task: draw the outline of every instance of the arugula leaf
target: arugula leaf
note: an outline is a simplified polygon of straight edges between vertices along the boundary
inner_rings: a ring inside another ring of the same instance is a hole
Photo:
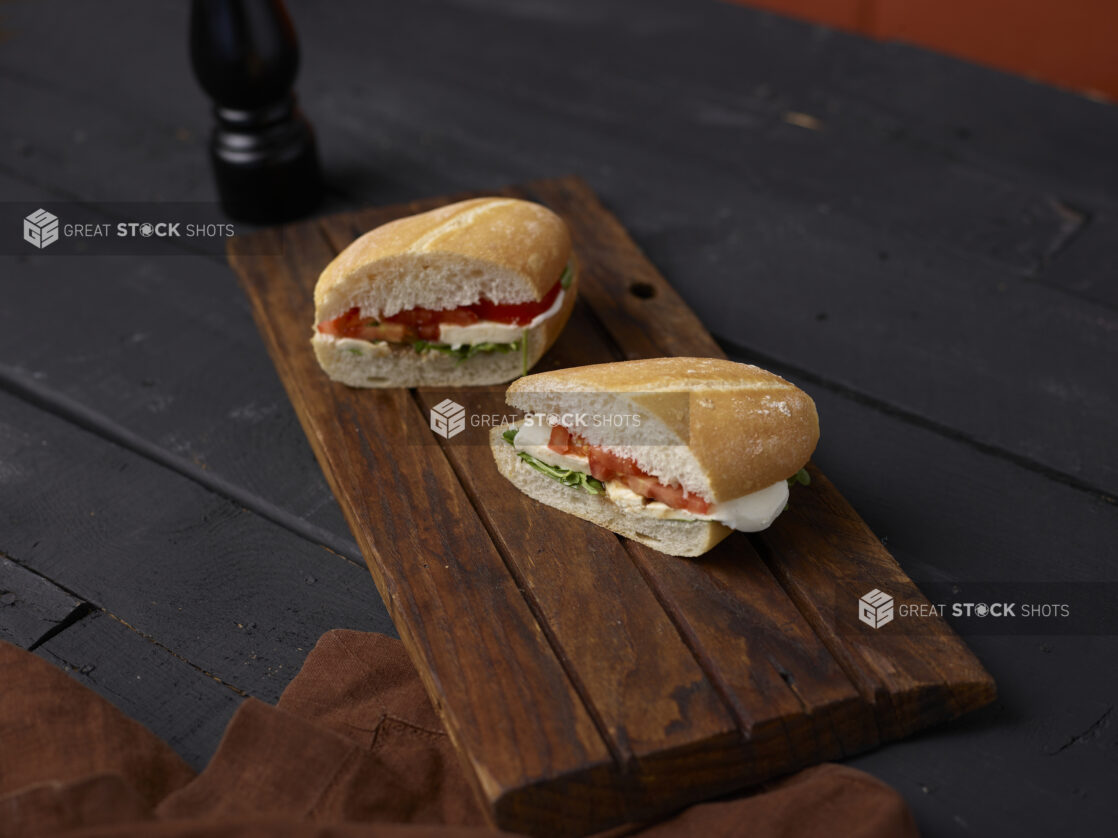
[[[573,272],[570,264],[568,263],[559,281],[562,289],[566,289],[569,288],[573,280]]]
[[[810,476],[805,468],[801,468],[796,474],[786,480],[790,488],[797,484],[806,486],[811,484],[811,480]]]
[[[582,472],[557,467],[544,463],[523,451],[518,451],[517,455],[529,465],[539,471],[557,480],[564,485],[572,487],[579,487],[591,494],[601,494],[604,490],[603,484],[594,478]]]
[[[581,488],[591,494],[600,494],[604,492],[604,486],[602,482],[585,473],[569,469],[560,468],[543,462],[524,451],[517,451],[517,456],[530,466],[543,473],[557,480],[563,485]],[[502,433],[502,437],[512,446],[518,429],[509,429]]]

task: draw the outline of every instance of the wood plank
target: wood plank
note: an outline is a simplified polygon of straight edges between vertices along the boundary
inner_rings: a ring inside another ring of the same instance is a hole
[[[811,388],[826,427],[817,461],[914,580],[966,584],[971,581],[1112,583],[1118,580],[1118,570],[1111,558],[1118,535],[1118,506],[995,457],[976,452],[964,442],[900,420],[825,387]],[[846,763],[886,780],[907,800],[922,834],[951,834],[962,817],[974,832],[1034,834],[1057,833],[1073,822],[1090,832],[1106,833],[1114,807],[1109,750],[1118,733],[1113,723],[1097,736],[1059,749],[1091,726],[1118,696],[1118,669],[1098,665],[1118,656],[1118,636],[1080,637],[1015,636],[969,633],[962,637],[995,678],[1000,696],[995,703],[952,723],[851,758]],[[1053,542],[1053,522],[1059,522],[1060,541]]]
[[[1118,439],[1109,431],[1118,401],[1106,371],[1118,360],[1118,345],[1112,337],[1118,323],[1114,309],[937,249],[922,241],[899,238],[887,242],[872,230],[842,217],[783,205],[776,209],[759,201],[728,213],[726,219],[693,233],[668,234],[655,247],[677,254],[664,265],[713,334],[788,365],[806,370],[895,409],[923,419],[1104,492],[1118,495]],[[695,265],[683,253],[717,251],[719,280],[698,283]],[[1087,242],[1086,233],[1053,260],[1053,268]],[[734,233],[744,229],[765,231],[756,241]],[[743,286],[741,293],[726,293],[732,275]]]
[[[867,709],[854,687],[805,624],[796,626],[797,611],[745,540],[734,539],[719,547],[717,554],[731,559],[681,562],[628,542],[625,546],[665,611],[659,617],[671,620],[725,701],[748,743],[739,761],[750,768],[734,770],[730,785],[763,779],[824,754],[836,756],[872,746],[877,740]],[[503,492],[486,445],[444,443],[444,447],[510,562],[516,563],[516,546],[524,541],[539,545],[517,577],[529,591],[546,626],[586,648],[572,658],[573,671],[599,673],[602,658],[631,662],[647,688],[677,690],[687,679],[665,679],[662,662],[677,644],[665,643],[662,630],[652,633],[634,617],[634,605],[645,602],[651,593],[630,581],[622,591],[600,572],[617,551],[617,541],[603,529],[538,504],[519,493]],[[596,235],[610,226],[600,209],[579,214],[587,223],[575,230],[576,245],[592,278],[597,272],[616,273],[659,290],[652,298],[633,294],[623,302],[637,310],[649,305],[670,311],[679,334],[700,336],[673,292],[642,258],[618,265],[616,244]],[[597,362],[617,351],[589,306],[580,301],[578,312],[540,366],[547,368]],[[503,387],[479,394],[473,390],[420,388],[416,393],[426,409],[447,396],[466,406],[470,414],[504,414]],[[573,560],[559,545],[582,544],[592,563]],[[586,613],[588,603],[604,601],[612,606],[600,622]],[[620,613],[629,646],[613,646],[618,630],[611,627]],[[612,671],[589,697],[597,707],[600,693],[611,691]],[[630,713],[643,711],[647,701],[629,689]],[[626,338],[629,346],[646,333],[627,317],[636,332]],[[348,215],[325,221],[328,230],[354,218]],[[656,637],[656,643],[642,648],[631,645],[638,638]],[[352,236],[344,228],[335,239],[336,246],[344,246]],[[527,191],[537,198],[553,184],[545,182]],[[530,530],[550,535],[534,539],[525,533],[526,520]],[[764,640],[781,635],[789,649]],[[484,504],[485,497],[502,496],[501,504]],[[547,553],[553,565],[542,568],[541,553]],[[754,639],[759,647],[758,655],[748,654]],[[756,605],[760,601],[771,603],[764,613]],[[562,196],[557,204],[570,206],[570,197]],[[617,303],[599,296],[596,305]],[[361,224],[378,222],[365,213]],[[811,689],[796,690],[796,682]]]
[[[742,786],[741,766],[749,754],[735,720],[613,533],[538,503],[511,488],[496,469],[488,444],[464,442],[443,447],[533,610],[609,739],[618,764],[618,778],[626,779],[634,817],[643,817],[642,805],[655,798],[665,811],[701,796]],[[425,410],[449,396],[471,410],[502,413],[502,393],[491,393],[487,400],[465,390],[441,389],[436,393],[426,389],[416,392]]]
[[[956,717],[991,702],[995,697],[994,681],[951,629],[938,617],[913,617],[882,630],[862,630],[857,617],[858,599],[877,587],[906,601],[928,604],[924,596],[861,519],[817,468],[809,467],[812,485],[798,488],[794,501],[769,529],[753,537],[767,563],[804,616],[875,709],[878,728],[883,739],[899,739],[919,729]]]
[[[836,36],[753,12],[703,4],[701,26],[677,5],[634,1],[548,8],[548,25],[518,4],[471,2],[468,12],[421,1],[399,9],[394,28],[368,50],[376,10],[347,2],[312,11],[292,9],[307,58],[300,77],[301,99],[319,131],[335,187],[380,202],[535,177],[542,171],[583,170],[706,321],[719,312],[693,293],[708,283],[739,294],[746,271],[799,279],[793,299],[812,299],[838,281],[853,304],[889,290],[892,275],[922,265],[928,283],[957,270],[935,247],[895,249],[905,230],[887,227],[887,209],[866,225],[811,224],[812,195],[771,190],[752,202],[771,170],[798,162],[779,151],[804,129],[778,124],[785,108],[822,114],[837,156],[874,157],[882,145],[905,145],[922,167],[958,167],[1020,183],[1020,194],[1051,194],[1088,209],[1116,206],[1118,173],[1113,153],[1118,108],[907,47]],[[0,311],[7,337],[26,326],[1,352],[6,362],[166,445],[303,516],[324,503],[342,535],[346,529],[259,347],[238,294],[205,260],[84,260],[79,283],[65,259],[3,259],[9,275],[24,277]],[[844,396],[811,387],[827,422],[820,462],[911,574],[932,578],[1109,578],[1114,506],[971,446],[942,412],[939,430],[879,409],[908,394],[914,379],[893,379],[874,347],[890,349],[891,337],[866,333],[854,380],[849,359],[829,364],[827,331],[811,349],[797,347],[801,331],[829,326],[840,334],[860,325],[728,318],[720,336],[859,388]],[[205,156],[206,103],[182,66],[173,3],[152,2],[115,16],[115,26],[98,29],[103,6],[75,6],[60,18],[17,4],[4,12],[9,36],[0,60],[6,78],[28,82],[5,88],[0,166],[78,197],[213,197]],[[876,751],[855,761],[905,793],[927,835],[957,831],[961,819],[977,832],[1053,832],[1077,822],[1085,833],[1104,833],[1114,821],[1106,740],[1090,740],[1049,755],[1081,728],[1061,715],[1115,694],[1105,638],[1044,644],[976,636],[970,643],[992,667],[1006,696],[1006,711]],[[992,400],[983,412],[993,444],[1025,454],[1055,438],[1045,462],[1065,470],[1110,459],[1105,451],[1068,451],[1062,430],[1020,444],[1014,409],[995,410]],[[528,69],[509,86],[508,74],[451,72],[463,59],[452,51],[466,25],[497,68],[509,47],[525,45],[523,67],[554,67],[556,75]],[[696,173],[695,162],[716,145],[741,159],[741,169]],[[880,283],[855,282],[880,249],[892,253]],[[431,130],[453,102],[477,115],[447,131]],[[584,57],[578,62],[555,62],[546,42],[558,34]],[[1062,307],[1060,296],[1018,295],[1013,311]],[[127,342],[139,314],[161,320],[146,344]],[[417,37],[434,46],[422,68],[399,58]],[[814,258],[810,244],[846,239],[852,244],[832,257]],[[127,309],[100,299],[119,283],[138,297]],[[161,307],[169,298],[194,293],[198,305],[178,315]],[[702,233],[724,207],[743,207],[712,237]],[[605,76],[618,81],[599,101],[582,95]],[[991,308],[990,334],[1010,329],[1002,310]],[[81,293],[91,293],[55,320],[52,307]],[[744,148],[743,135],[768,132],[774,143]],[[80,350],[62,352],[51,326],[59,326]],[[975,390],[964,382],[941,399],[965,399]],[[202,346],[221,362],[191,366]],[[1020,241],[1031,225],[1014,223],[1008,241]],[[973,195],[953,179],[957,206]],[[899,338],[914,346],[927,337],[898,330]],[[1077,369],[1069,364],[1062,379],[1072,391]],[[137,68],[160,84],[133,84]],[[255,637],[230,638],[250,653]],[[106,49],[128,59],[99,62]],[[1084,276],[1077,269],[1058,278],[1073,283]],[[159,615],[174,631],[182,616]],[[1054,261],[1073,257],[1087,236]],[[189,391],[161,414],[156,406]],[[686,105],[666,114],[671,99]]]
[[[749,763],[757,781],[818,761],[846,756],[874,747],[881,741],[871,709],[746,539],[737,535],[726,540],[699,561],[680,562],[632,541],[626,547],[701,662],[718,684],[747,737],[750,747]]]
[[[497,473],[483,434],[469,431],[442,445],[551,639],[578,678],[584,696],[613,741],[613,751],[625,765],[636,756],[636,770],[651,774],[672,772],[674,794],[689,794],[684,777],[702,783],[708,792],[762,780],[804,763],[871,747],[878,739],[866,704],[745,541],[734,539],[718,549],[749,553],[722,561],[721,579],[710,574],[717,562],[681,562],[628,543],[632,564],[611,533],[510,491]],[[632,261],[618,264],[616,237],[626,235],[598,205],[574,214],[586,221],[574,230],[575,245],[587,273],[590,297],[581,298],[570,323],[541,363],[542,368],[573,366],[613,357],[617,351],[590,308],[617,304],[612,297],[594,294],[606,285],[597,272],[614,272],[654,289],[652,297],[631,294],[624,302],[638,310],[647,304],[669,314],[679,333],[705,336],[671,290],[634,248],[621,250]],[[448,396],[466,408],[470,416],[506,414],[502,387],[483,388],[419,388],[415,394],[426,410]],[[383,209],[326,218],[321,224],[334,249],[340,250],[361,232],[388,219]],[[695,667],[701,665],[747,740],[734,747],[724,721],[707,733],[702,725],[709,687],[695,680]],[[688,695],[687,717],[667,727],[647,710],[678,694]],[[527,186],[527,194],[568,209],[574,201],[565,181]],[[677,768],[674,755],[656,754],[685,742],[701,743],[716,771],[704,772],[694,754]],[[636,736],[630,718],[644,723],[644,737]],[[623,662],[625,677],[601,661]],[[633,318],[626,319],[639,337],[645,335]],[[408,205],[408,212],[430,208],[426,203]],[[727,754],[738,765],[726,775]],[[526,542],[534,545],[528,556],[521,547]],[[581,545],[572,557],[570,544]],[[749,654],[755,639],[758,653]]]
[[[581,832],[656,813],[822,759],[870,748],[880,740],[871,707],[882,699],[863,688],[838,634],[820,637],[800,612],[791,580],[772,573],[739,535],[707,562],[662,561],[587,523],[532,502],[500,480],[479,427],[441,443],[426,431],[423,410],[450,396],[476,415],[501,415],[503,388],[361,391],[328,382],[305,344],[313,287],[321,268],[362,229],[451,200],[446,198],[366,211],[256,234],[256,252],[264,236],[283,241],[285,258],[250,256],[233,241],[230,256],[252,300],[259,328],[401,633],[497,825],[524,830]],[[569,178],[505,191],[540,198],[571,220],[575,246],[585,270],[577,316],[550,353],[544,366],[654,354],[721,354],[707,333],[583,183]],[[546,753],[546,775],[538,758],[486,734],[486,712],[495,705],[517,722],[516,709],[506,708],[514,667],[535,658],[536,668],[516,675],[515,692],[540,708],[548,730],[514,744]],[[939,692],[909,716],[934,723],[992,699],[992,688],[946,706]],[[990,678],[949,633],[938,648],[920,649],[935,659],[952,655],[965,661],[943,678],[967,676],[988,687]],[[484,648],[485,623],[514,627],[512,650]],[[897,650],[895,686],[904,686],[927,665],[907,660],[908,648]],[[486,575],[487,598],[483,599],[462,566]],[[873,538],[860,520],[844,519],[854,538]],[[879,731],[890,738],[910,729],[893,726]],[[414,517],[433,523],[428,529],[409,526]],[[823,481],[814,492],[838,495]],[[418,491],[412,474],[425,476]]]
[[[461,755],[479,797],[493,805],[494,817],[506,825],[528,825],[555,806],[556,797],[579,801],[570,814],[573,824],[595,823],[620,810],[616,790],[602,781],[610,769],[611,755],[594,723],[440,449],[428,444],[425,418],[407,390],[356,391],[327,380],[306,345],[311,291],[320,271],[334,253],[316,225],[309,223],[258,234],[283,237],[285,258],[238,255],[234,239],[230,259],[246,283],[259,326],[320,461],[361,546],[382,597]],[[543,794],[531,794],[530,787],[553,780]],[[415,521],[432,522],[435,526],[416,526]]]
[[[25,567],[112,614],[216,677],[264,700],[275,701],[321,634],[338,626],[393,633],[364,568],[263,519],[178,474],[0,392],[0,458],[8,475],[0,483],[0,550]]]
[[[912,579],[942,583],[959,581],[1076,582],[1118,581],[1118,568],[1112,560],[1113,544],[1118,542],[1118,505],[1108,498],[1034,472],[997,455],[977,450],[966,440],[878,409],[840,388],[801,382],[811,393],[824,424],[824,436],[813,457],[822,471],[842,487],[842,493]],[[731,360],[756,364],[759,359],[730,351]],[[796,382],[796,371],[774,366],[770,369]],[[1058,522],[1059,544],[1053,547],[1053,522]]]
[[[1040,274],[1045,282],[1105,305],[1112,309],[1118,309],[1118,283],[1113,282],[1118,273],[1118,208],[1092,212],[1079,210],[1083,217],[1083,225],[1076,238],[1068,241],[1064,250],[1054,256]]]
[[[535,176],[544,168],[585,170],[714,333],[834,379],[1103,488],[1112,486],[1114,454],[1103,422],[1112,406],[1089,361],[1092,343],[1106,340],[1090,307],[1059,317],[1061,296],[1031,290],[1089,239],[1074,243],[1036,275],[1063,223],[1053,200],[1093,211],[1116,206],[1118,181],[1108,155],[1118,121],[1112,108],[939,57],[839,36],[817,41],[803,26],[756,17],[746,10],[706,9],[726,27],[703,26],[686,54],[666,58],[637,21],[681,22],[688,14],[658,5],[630,20],[623,2],[608,12],[565,10],[562,25],[615,72],[588,87],[583,64],[540,60],[552,31],[499,7],[456,11],[436,33],[438,61],[411,68],[406,38],[382,45],[377,72],[396,95],[378,98],[335,82],[366,49],[353,22],[375,12],[333,8],[301,22],[308,37],[331,45],[303,75],[339,171],[335,186],[387,201],[464,184],[493,184]],[[96,67],[97,78],[30,61],[38,49],[31,37],[9,42],[5,96],[12,105],[9,168],[81,194],[108,194],[126,186],[181,197],[207,197],[202,103],[188,76],[169,73],[171,89],[133,91],[135,106],[122,113],[103,98],[116,67]],[[195,419],[166,443],[210,448],[211,468],[224,460],[234,479],[265,494],[290,489],[295,504],[310,502],[293,484],[264,477],[278,467],[265,459],[245,469],[220,427]],[[68,372],[72,388],[92,364],[58,363],[42,336],[50,304],[13,318],[22,333],[11,343],[35,371]],[[524,63],[522,83],[550,93],[516,104],[485,92],[503,87],[510,60]],[[959,322],[958,306],[975,285],[993,289],[1003,281],[1009,291],[986,294],[959,331],[944,337],[943,323]],[[212,310],[209,322],[159,333],[196,350],[225,312]],[[133,153],[122,172],[88,164],[89,155],[136,151],[137,142],[151,142],[161,153]],[[902,365],[843,335],[872,333],[884,346],[917,347]],[[144,48],[145,68],[169,67],[170,54],[150,46],[169,33],[153,23]],[[1028,311],[1039,320],[1027,330],[993,332],[985,324],[1005,321],[1007,309]],[[1044,381],[1022,377],[1016,359],[1031,352],[1052,364]],[[461,42],[460,27],[485,19],[484,55]],[[782,120],[788,109],[818,114],[825,130],[810,132]],[[899,87],[888,66],[910,68],[930,83],[916,92]],[[767,296],[739,309],[723,304],[748,280]],[[455,132],[432,133],[424,121],[442,110],[463,118]],[[246,352],[233,327],[214,349]],[[407,31],[426,24],[421,5],[398,22]],[[202,380],[216,391],[233,376],[208,370]],[[911,104],[916,97],[943,109],[943,122]],[[1032,328],[1050,336],[1046,352],[1031,349]],[[102,352],[114,349],[101,329],[86,328]],[[223,400],[228,415],[248,416],[253,407]],[[972,410],[973,393],[994,390],[983,411]],[[1049,420],[1079,424],[1047,439]],[[472,62],[468,78],[445,72],[457,61]],[[907,371],[916,365],[932,380],[917,388]],[[171,121],[191,135],[168,145]],[[1075,393],[1098,394],[1104,408],[1097,411]],[[369,157],[368,148],[392,149],[382,165]],[[612,64],[616,42],[632,50],[623,62]],[[76,40],[67,44],[76,59],[91,47]],[[903,294],[913,305],[900,304],[897,283],[911,273]],[[53,123],[57,112],[73,115],[64,131]],[[345,532],[338,511],[328,508],[332,526]],[[71,138],[75,123],[88,135],[81,144]],[[35,20],[18,18],[28,32],[38,32]],[[431,110],[409,107],[416,101],[438,102]],[[81,30],[77,19],[55,38]],[[149,418],[138,412],[130,420],[142,428]],[[808,312],[803,300],[828,302]],[[952,368],[926,364],[928,354]],[[131,26],[158,19],[148,12]],[[1073,288],[1066,274],[1051,281]],[[505,137],[500,151],[488,138]]]
[[[378,10],[344,2],[314,12],[292,9],[301,41],[316,58],[300,68],[299,91],[340,174],[339,183],[399,199],[406,188],[440,190],[486,172],[496,183],[531,176],[527,158],[546,154],[552,170],[567,170],[584,160],[586,171],[597,171],[607,153],[577,139],[584,133],[609,148],[615,125],[631,125],[644,146],[691,129],[694,152],[717,143],[731,150],[743,135],[772,131],[771,117],[789,109],[816,111],[826,118],[829,141],[838,147],[894,145],[920,152],[928,164],[998,171],[1008,181],[1040,182],[1057,194],[1075,191],[1089,203],[1115,202],[1118,174],[1109,153],[1118,123],[1112,106],[920,49],[876,42],[712,1],[685,8],[668,2],[614,1],[601,8],[570,6],[549,15],[550,26],[508,4],[476,2],[464,7],[418,0],[394,17],[392,33],[378,38],[372,56],[361,34],[378,26]],[[176,56],[182,33],[166,23],[173,4],[152,2],[92,44],[84,35],[99,19],[81,10],[49,27],[34,11],[15,6],[8,16],[10,36],[0,66],[27,90],[3,92],[12,109],[3,147],[12,167],[84,195],[115,195],[123,186],[137,196],[212,197],[205,160],[206,102]],[[486,129],[435,133],[423,122],[453,100],[485,113]],[[123,74],[143,67],[164,84],[131,86],[124,101],[113,95]],[[558,33],[588,56],[585,62],[557,62],[549,58]],[[361,83],[338,84],[364,66],[391,95],[371,96]],[[420,37],[436,58],[417,65],[407,59]],[[509,62],[518,66],[516,97],[490,95],[506,88]],[[113,171],[87,161],[127,154],[129,165]],[[515,133],[501,149],[486,141],[494,127]],[[44,44],[64,49],[69,61],[43,62]],[[131,63],[98,62],[101,48],[128,55]],[[370,162],[369,148],[381,149],[383,163]],[[754,179],[766,176],[764,164],[755,166]],[[57,114],[71,113],[63,132]]]
[[[42,256],[18,265],[8,256],[7,269],[21,274],[20,304],[0,307],[0,386],[51,405],[50,409],[73,420],[99,425],[104,434],[147,456],[143,444],[161,449],[163,461],[210,484],[225,481],[242,490],[238,501],[247,506],[254,495],[289,516],[287,524],[335,535],[333,548],[357,558],[358,552],[270,362],[257,339],[245,297],[229,278],[227,265],[197,256],[142,259],[118,255],[86,259],[80,272],[67,269],[68,260]],[[271,450],[285,450],[285,457],[254,454]],[[70,337],[60,345],[59,329]]]
[[[103,611],[96,610],[43,643],[35,652],[105,698],[166,742],[195,770],[201,771],[208,762],[229,721],[243,698],[242,694],[195,667],[171,651],[151,641]]]
[[[924,636],[863,639],[853,631],[841,636],[834,629],[834,579],[849,579],[851,588],[842,591],[855,609],[858,598],[878,586],[920,596],[898,565],[834,488],[821,474],[815,486],[797,489],[792,506],[759,541],[773,572],[846,672],[876,709],[881,738],[890,739],[906,735],[917,727],[957,716],[994,699],[993,682],[979,663],[939,620],[934,623],[946,631],[927,644]],[[600,266],[598,297],[608,297],[613,303],[595,308],[603,325],[620,345],[637,345],[641,354],[702,354],[725,357],[694,316],[638,250],[620,224],[596,220],[604,210],[584,183],[574,179],[556,183],[533,183],[530,192],[563,208],[573,224],[577,242],[591,241],[586,259]],[[746,563],[728,563],[725,568],[738,590],[752,590]],[[889,682],[883,690],[880,671],[874,680],[868,673],[881,669],[880,660],[887,660]],[[631,292],[634,281],[648,287],[641,297]],[[632,254],[623,262],[612,257],[618,251]],[[874,647],[873,640],[894,645],[883,650]],[[659,314],[665,307],[673,312],[668,318]],[[639,328],[643,318],[651,327]],[[888,703],[893,715],[881,708]]]
[[[612,754],[626,770],[690,777],[697,774],[694,755],[688,759],[689,774],[677,771],[678,750],[694,751],[696,742],[721,766],[741,759],[741,740],[732,718],[613,534],[552,509],[544,509],[522,494],[509,492],[506,480],[498,474],[483,432],[444,446],[444,451],[505,561],[559,655],[598,724],[606,733]],[[445,398],[452,398],[474,415],[506,414],[502,387],[490,388],[419,388],[415,397],[425,412]],[[588,310],[581,303],[573,325],[548,354],[546,366],[588,363],[607,351],[588,336]],[[353,215],[324,220],[322,228],[336,251],[346,246],[355,234]],[[570,545],[579,544],[579,554],[593,559],[572,561]],[[365,214],[359,223],[374,226],[385,221]],[[685,782],[674,782],[672,791],[684,793]],[[624,662],[623,672],[601,663]],[[507,499],[496,505],[485,501],[495,496]],[[522,550],[525,542],[535,545],[529,555]]]
[[[723,357],[723,353],[695,314],[640,250],[616,217],[606,209],[584,180],[577,178],[532,181],[525,186],[528,195],[546,204],[563,209],[586,266],[587,278],[582,292],[606,333],[618,347],[624,359],[665,356]]]
[[[0,639],[27,649],[33,648],[83,614],[88,606],[84,602],[43,577],[0,555]]]

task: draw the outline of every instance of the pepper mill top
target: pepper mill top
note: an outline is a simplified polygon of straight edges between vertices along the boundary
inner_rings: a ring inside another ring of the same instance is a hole
[[[292,89],[298,69],[299,53],[295,30],[281,0],[193,0],[190,27],[190,53],[195,76],[214,103],[215,125],[210,146],[210,156],[223,209],[234,218],[256,222],[274,222],[294,219],[311,211],[321,197],[321,178],[313,130],[297,107]]]

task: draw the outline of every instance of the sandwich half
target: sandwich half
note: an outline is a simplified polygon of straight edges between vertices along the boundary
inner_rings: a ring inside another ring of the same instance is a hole
[[[312,343],[318,362],[332,379],[354,387],[447,386],[495,384],[524,375],[553,343],[570,315],[577,292],[578,272],[566,223],[543,205],[510,198],[480,198],[457,203],[385,224],[361,236],[338,255],[321,274],[315,289],[315,319]]]
[[[753,366],[718,359],[681,357],[629,361],[562,369],[519,379],[508,388],[506,402],[527,414],[523,419],[494,429],[489,440],[499,471],[526,495],[673,556],[700,556],[735,530],[756,531],[767,528],[788,504],[790,482],[807,482],[805,467],[820,435],[815,404],[806,393],[778,376]]]

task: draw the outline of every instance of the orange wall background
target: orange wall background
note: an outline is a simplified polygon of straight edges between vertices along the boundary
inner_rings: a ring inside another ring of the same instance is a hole
[[[739,3],[821,23],[884,40],[903,41],[1091,95],[1118,101],[1118,0],[734,0]]]

